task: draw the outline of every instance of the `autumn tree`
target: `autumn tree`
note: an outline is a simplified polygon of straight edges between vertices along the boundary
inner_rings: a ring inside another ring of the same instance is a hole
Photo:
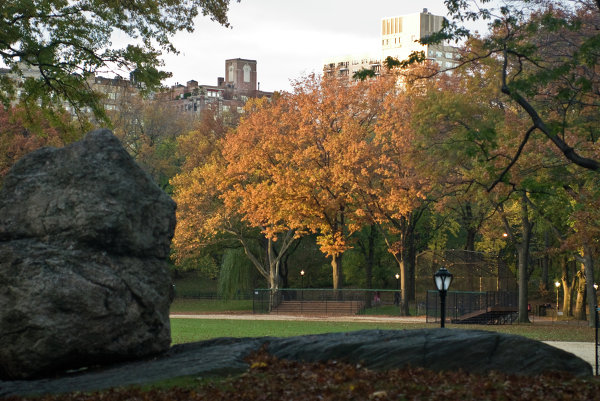
[[[32,107],[26,108],[21,105],[5,108],[0,106],[0,185],[10,168],[24,155],[41,147],[48,146],[60,147],[79,139],[80,133],[69,124],[70,117],[65,114],[59,115],[49,115],[38,107]]]
[[[127,74],[134,72],[135,80],[149,90],[159,86],[161,80],[170,75],[158,69],[162,66],[161,52],[177,52],[170,38],[180,31],[192,32],[194,28],[194,19],[200,14],[228,27],[227,14],[230,0],[168,0],[100,1],[90,0],[67,1],[59,0],[3,0],[0,4],[0,59],[19,79],[23,78],[21,97],[31,104],[40,102],[45,109],[62,105],[63,101],[69,102],[76,110],[89,106],[98,114],[104,114],[97,97],[88,84],[87,77],[98,72],[111,71]],[[15,80],[3,74],[0,78],[0,100],[7,106],[16,96]],[[112,34],[118,31],[132,40],[122,48],[113,47]],[[35,74],[29,74],[27,69],[33,69]]]
[[[475,204],[480,215],[476,228],[481,229],[483,223],[500,223],[518,251],[519,303],[519,317],[526,323],[527,317],[530,249],[535,223],[541,219],[538,209],[532,208],[532,199],[540,194],[550,198],[553,191],[563,180],[556,180],[558,171],[564,170],[566,162],[560,158],[554,149],[543,146],[543,136],[538,134],[528,123],[527,115],[501,93],[501,88],[492,85],[502,72],[502,64],[492,58],[484,58],[467,64],[450,74],[434,74],[422,84],[428,88],[424,95],[413,99],[417,104],[412,115],[419,124],[414,128],[417,132],[417,146],[422,150],[420,160],[423,168],[428,170],[436,184],[432,192],[438,208],[453,207],[458,200],[464,202],[464,210],[472,209]],[[467,43],[464,54],[478,53],[484,44],[475,37]],[[514,137],[521,138],[520,142],[513,141]],[[430,168],[434,163],[437,168]]]
[[[193,116],[185,114],[178,114],[174,117],[172,106],[167,103],[135,96],[122,97],[115,110],[106,111],[114,134],[118,137],[125,148],[142,168],[150,174],[158,185],[164,190],[170,191],[169,180],[178,173],[183,158],[177,156],[177,138],[191,131],[194,121]]]
[[[469,2],[462,0],[445,0],[452,21],[445,21],[442,31],[424,39],[423,43],[439,43],[445,40],[459,40],[471,37],[471,32],[463,26],[466,21],[488,20],[491,33],[482,38],[482,45],[479,51],[467,53],[461,62],[468,63],[484,59],[500,60],[501,68],[495,84],[529,119],[529,132],[540,132],[569,161],[581,167],[595,171],[600,171],[600,156],[598,152],[598,108],[600,101],[598,94],[598,57],[600,50],[600,35],[596,28],[600,19],[600,2],[591,0],[573,1],[547,1],[525,0],[503,3],[497,7],[489,0]],[[532,135],[511,139],[523,148]],[[507,168],[523,153],[516,152]],[[568,132],[578,132],[576,137],[568,138]]]
[[[364,225],[373,223],[365,204],[369,191],[368,185],[381,162],[377,153],[381,148],[375,140],[375,133],[387,96],[394,94],[395,80],[388,79],[351,83],[340,80],[310,76],[296,83],[294,93],[285,93],[271,103],[256,104],[233,134],[228,137],[224,153],[229,165],[229,175],[239,180],[234,192],[225,196],[239,205],[239,209],[253,226],[266,226],[268,236],[271,229],[293,229],[298,234],[315,233],[322,252],[331,258],[333,287],[340,288],[342,284],[342,254],[353,245],[351,235]]]
[[[278,268],[282,258],[294,239],[293,232],[288,230],[279,237],[265,237],[257,228],[249,226],[235,204],[224,202],[224,193],[232,190],[233,181],[227,174],[227,161],[222,154],[226,133],[237,124],[237,119],[227,115],[217,115],[211,110],[205,110],[202,114],[198,126],[189,133],[178,138],[179,154],[184,160],[181,172],[171,180],[174,190],[174,198],[178,204],[177,216],[178,221],[173,242],[177,259],[181,261],[187,257],[193,257],[210,245],[219,244],[230,244],[234,241],[241,245],[247,257],[260,274],[268,281],[271,288],[275,290],[279,287],[279,279]]]

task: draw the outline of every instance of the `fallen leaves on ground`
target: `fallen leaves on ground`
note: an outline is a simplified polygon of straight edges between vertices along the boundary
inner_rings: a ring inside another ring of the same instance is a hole
[[[447,372],[436,372],[419,368],[400,369],[384,371],[373,371],[358,365],[352,365],[335,361],[323,362],[298,362],[278,359],[262,350],[248,357],[249,370],[240,376],[200,383],[192,388],[177,387],[166,390],[117,389],[87,394],[76,393],[38,397],[35,401],[157,401],[204,400],[217,401],[266,400],[306,401],[389,400],[518,400],[522,401],[537,400],[549,401],[558,400],[592,400],[600,394],[600,380],[596,378],[578,379],[562,372],[530,377],[490,373],[485,375],[471,374],[459,371]],[[5,401],[24,401],[28,398],[11,397]]]

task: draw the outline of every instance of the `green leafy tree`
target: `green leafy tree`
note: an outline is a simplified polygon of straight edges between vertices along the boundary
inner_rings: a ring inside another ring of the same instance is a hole
[[[170,38],[179,31],[193,32],[194,17],[202,14],[223,25],[228,26],[227,14],[230,0],[102,0],[5,0],[0,3],[0,59],[19,78],[23,78],[21,97],[31,103],[40,102],[47,107],[57,106],[66,100],[77,110],[89,106],[98,114],[102,114],[97,95],[90,89],[87,80],[88,76],[100,71],[118,69],[127,73],[134,72],[135,80],[149,89],[157,87],[161,80],[169,76],[167,72],[159,70],[162,64],[160,57],[163,51],[176,52]],[[5,74],[0,79],[0,99],[6,106],[16,95],[15,80]],[[111,41],[114,32],[122,33],[134,41],[122,48],[113,48]]]
[[[520,146],[497,179],[499,183],[521,155],[521,151],[530,139],[533,132],[540,132],[568,160],[578,166],[595,171],[600,171],[598,108],[600,104],[598,67],[600,51],[600,34],[597,28],[600,18],[600,1],[583,0],[579,1],[556,1],[522,0],[498,3],[487,0],[470,1],[462,0],[444,0],[452,20],[446,20],[440,32],[421,41],[426,44],[440,43],[445,40],[459,40],[472,37],[470,31],[465,28],[465,22],[488,19],[491,33],[481,39],[481,47],[464,55],[463,63],[476,62],[483,59],[499,60],[501,67],[495,83],[501,90],[529,119],[529,133],[520,139]]]

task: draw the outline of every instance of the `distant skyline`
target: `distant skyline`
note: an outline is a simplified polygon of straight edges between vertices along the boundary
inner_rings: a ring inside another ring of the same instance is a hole
[[[293,1],[269,0],[243,0],[239,3],[232,1],[228,18],[233,28],[225,28],[205,17],[196,18],[194,33],[179,33],[173,38],[173,42],[179,51],[179,55],[165,55],[165,69],[173,73],[173,77],[163,82],[167,85],[195,80],[202,84],[216,85],[218,77],[224,76],[225,59],[241,58],[257,60],[258,79],[261,90],[270,91],[291,90],[290,80],[296,80],[313,72],[321,73],[324,61],[328,58],[347,55],[359,55],[367,53],[378,56],[380,51],[380,22],[382,18],[421,12],[425,8],[434,15],[447,15],[443,0],[408,1],[404,0],[372,0],[367,2],[352,0],[315,0]]]

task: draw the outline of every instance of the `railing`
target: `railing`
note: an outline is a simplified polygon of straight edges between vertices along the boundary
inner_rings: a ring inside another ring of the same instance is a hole
[[[339,314],[400,315],[401,292],[397,290],[371,289],[308,289],[296,288],[292,289],[281,289],[274,291],[267,289],[254,289],[253,304],[253,313],[276,313],[285,314],[294,313],[334,315]],[[412,315],[423,315],[425,311],[425,304],[424,300],[410,302],[409,307]]]
[[[496,324],[512,323],[516,315],[518,298],[516,293],[510,292],[497,292],[493,291],[483,292],[449,291],[446,297],[446,318],[455,323]],[[429,323],[436,323],[440,321],[441,312],[440,305],[439,292],[430,290],[427,294],[426,308],[427,312],[426,321]]]

